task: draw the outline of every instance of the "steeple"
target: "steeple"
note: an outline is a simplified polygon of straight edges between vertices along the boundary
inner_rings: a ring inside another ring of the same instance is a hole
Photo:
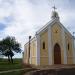
[[[57,8],[55,6],[51,7],[55,10],[52,11],[52,16],[51,17],[52,19],[56,19],[59,20],[59,16],[57,12],[56,11]]]
[[[55,0],[53,0],[53,4],[54,6],[52,7],[53,9],[51,17],[53,21],[55,19],[59,20],[59,16],[57,12],[56,11],[57,8],[55,6]]]
[[[54,9],[54,12],[57,8],[56,9],[55,4],[52,8]]]

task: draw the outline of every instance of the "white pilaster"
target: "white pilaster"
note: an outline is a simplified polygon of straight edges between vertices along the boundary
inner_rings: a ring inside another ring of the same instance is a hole
[[[51,26],[49,26],[48,29],[48,53],[49,65],[52,65],[52,50],[51,37]]]
[[[40,65],[40,35],[38,34],[36,34],[36,65]]]
[[[73,57],[73,62],[75,65],[75,55],[74,44],[74,36],[72,39],[72,45]]]
[[[62,32],[61,30],[62,34],[61,32],[62,41],[63,47],[62,45],[64,52],[64,64],[67,64],[67,54],[66,45],[65,34],[63,26],[62,28]]]

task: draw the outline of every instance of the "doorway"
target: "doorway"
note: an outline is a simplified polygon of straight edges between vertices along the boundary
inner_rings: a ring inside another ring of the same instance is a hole
[[[54,47],[54,64],[61,64],[61,49],[59,44],[57,42]]]

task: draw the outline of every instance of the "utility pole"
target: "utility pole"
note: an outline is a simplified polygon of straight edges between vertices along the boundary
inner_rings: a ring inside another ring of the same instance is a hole
[[[30,44],[31,36],[29,36],[29,57],[28,62],[30,65]]]
[[[73,32],[73,41],[74,39],[73,43],[75,44],[75,39],[75,35],[74,37],[75,32]],[[75,46],[74,44],[74,49],[75,47]]]

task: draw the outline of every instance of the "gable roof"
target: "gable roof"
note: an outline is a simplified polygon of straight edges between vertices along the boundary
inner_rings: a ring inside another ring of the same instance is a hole
[[[72,36],[72,35],[63,25],[60,21],[61,20],[55,19],[53,19],[50,21],[45,25],[36,32],[36,34],[39,34],[47,29],[49,28],[47,27],[54,25],[54,23],[58,23],[61,27],[63,27],[65,32],[66,32]]]

